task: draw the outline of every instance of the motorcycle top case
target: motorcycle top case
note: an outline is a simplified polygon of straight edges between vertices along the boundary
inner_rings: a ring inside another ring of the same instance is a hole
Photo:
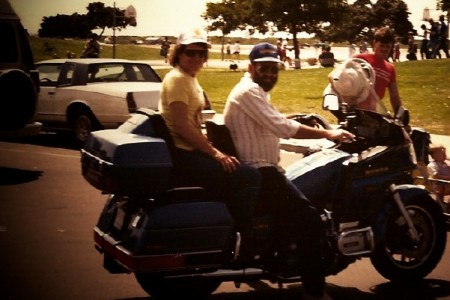
[[[172,163],[171,156],[165,141],[160,138],[139,135],[111,129],[92,132],[88,138],[84,147],[81,151],[81,155],[82,175],[92,186],[106,193],[133,195],[149,195],[164,192],[171,187],[171,177]]]

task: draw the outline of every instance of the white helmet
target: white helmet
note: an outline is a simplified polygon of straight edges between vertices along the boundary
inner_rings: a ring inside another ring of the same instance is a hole
[[[358,58],[351,58],[338,67],[329,74],[330,81],[334,89],[343,100],[348,103],[354,105],[367,99],[375,84],[375,74],[371,65],[365,60]]]

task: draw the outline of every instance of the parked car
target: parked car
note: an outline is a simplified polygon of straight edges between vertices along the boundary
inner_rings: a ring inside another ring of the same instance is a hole
[[[27,33],[20,20],[8,0],[0,0],[0,31],[2,38],[2,51],[0,51],[0,89],[1,93],[0,98],[2,105],[0,112],[0,137],[10,137],[30,135],[38,135],[41,129],[41,124],[33,120],[37,106],[37,95],[39,87],[39,78],[38,73],[34,66],[34,60]]]
[[[161,78],[148,63],[129,60],[96,58],[97,59],[54,59],[42,61],[35,64],[39,72],[40,85],[39,102],[36,117],[37,121],[42,122],[44,129],[49,130],[71,130],[79,144],[83,143],[91,131],[116,128],[128,119],[140,108],[144,107],[156,110],[160,96]]]

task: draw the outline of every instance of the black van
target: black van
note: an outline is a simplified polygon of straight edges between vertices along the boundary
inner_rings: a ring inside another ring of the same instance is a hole
[[[0,36],[2,40],[2,51],[0,51],[0,136],[30,135],[39,133],[41,127],[41,123],[33,123],[33,119],[36,111],[39,88],[39,75],[34,66],[34,61],[27,33],[21,23],[19,18],[7,0],[0,0]]]

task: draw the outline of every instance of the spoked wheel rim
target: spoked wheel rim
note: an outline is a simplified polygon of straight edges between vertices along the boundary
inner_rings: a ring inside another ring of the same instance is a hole
[[[77,118],[75,125],[75,135],[78,141],[83,142],[85,142],[88,136],[92,130],[92,123],[89,117],[85,115],[82,115]]]
[[[399,267],[405,269],[411,269],[416,268],[424,262],[428,261],[429,256],[432,255],[433,250],[436,243],[436,225],[433,221],[433,216],[426,210],[419,206],[408,206],[407,209],[418,235],[418,240],[414,241],[409,232],[409,229],[403,216],[401,216],[389,222],[387,232],[390,232],[386,242],[386,251],[391,261]]]

